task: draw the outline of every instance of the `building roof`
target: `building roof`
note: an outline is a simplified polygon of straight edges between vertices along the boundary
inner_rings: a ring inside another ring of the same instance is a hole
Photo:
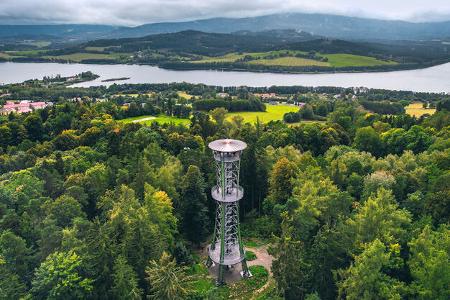
[[[0,112],[4,113],[6,112],[10,112],[23,113],[30,112],[34,109],[37,109],[44,108],[49,105],[50,105],[50,103],[42,102],[32,102],[27,100],[23,100],[17,103],[13,101],[7,101],[5,105],[4,106],[0,108]]]
[[[221,140],[216,140],[210,143],[209,143],[208,147],[214,151],[225,152],[236,152],[244,150],[247,146],[248,145],[244,142],[238,140],[230,139],[219,139]]]

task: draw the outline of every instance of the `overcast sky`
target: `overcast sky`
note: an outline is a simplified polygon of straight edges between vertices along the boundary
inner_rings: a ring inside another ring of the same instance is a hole
[[[22,24],[77,23],[100,24],[135,25],[165,21],[178,21],[214,17],[240,17],[260,15],[281,12],[307,12],[330,13],[345,15],[414,21],[433,21],[450,20],[450,0],[283,0],[279,1],[271,0],[0,0],[0,24]]]

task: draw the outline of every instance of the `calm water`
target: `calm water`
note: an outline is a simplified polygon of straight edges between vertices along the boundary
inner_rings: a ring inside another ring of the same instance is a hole
[[[415,70],[373,73],[346,73],[324,74],[285,74],[238,72],[228,72],[208,70],[188,71],[179,71],[167,70],[151,66],[129,65],[100,65],[44,63],[7,63],[0,63],[0,84],[15,83],[30,79],[40,79],[44,76],[55,75],[69,76],[85,71],[90,71],[101,76],[96,80],[75,85],[78,86],[109,85],[113,82],[104,83],[100,80],[122,77],[130,77],[130,80],[116,81],[116,83],[164,83],[179,82],[200,83],[223,86],[263,86],[280,85],[287,86],[292,85],[315,86],[362,87],[431,92],[450,92],[450,63],[445,64],[425,69]]]

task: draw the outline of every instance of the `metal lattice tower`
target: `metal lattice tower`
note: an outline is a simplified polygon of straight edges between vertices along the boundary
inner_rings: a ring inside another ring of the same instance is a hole
[[[216,165],[217,182],[211,191],[212,197],[216,202],[217,206],[214,232],[212,242],[208,248],[208,266],[215,264],[219,264],[217,283],[219,285],[224,284],[224,268],[240,263],[242,264],[242,269],[241,276],[246,278],[251,276],[246,263],[245,257],[245,253],[241,239],[239,227],[239,200],[242,199],[244,193],[243,189],[239,184],[239,180],[240,160],[242,152],[247,146],[244,142],[238,140],[226,139],[212,141],[208,146],[213,152]]]

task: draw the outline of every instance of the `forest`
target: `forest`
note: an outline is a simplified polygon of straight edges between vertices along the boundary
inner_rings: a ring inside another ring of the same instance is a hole
[[[450,102],[447,95],[376,90],[355,91],[350,89],[293,87],[243,88],[180,84],[161,85],[113,85],[108,88],[76,88],[15,85],[1,87],[7,98],[52,99],[55,105],[28,114],[0,116],[0,299],[250,299],[450,299]],[[232,137],[248,143],[241,162],[241,183],[246,192],[239,211],[245,245],[264,244],[273,258],[270,271],[255,265],[255,278],[225,287],[217,287],[205,267],[201,250],[209,240],[213,227],[215,207],[209,191],[215,180],[214,160],[207,146],[211,140]],[[307,105],[300,110],[301,120],[316,120],[290,125],[282,121],[244,123],[241,116],[225,119],[226,107],[216,107],[218,92],[229,92],[229,102],[239,101],[254,104],[257,110],[265,107],[250,94],[267,91],[283,94],[290,101],[302,101]],[[190,116],[190,125],[121,123],[124,117],[160,114]],[[423,101],[437,108],[436,113],[418,118],[405,114],[403,106],[404,102]],[[179,96],[180,89],[194,96],[188,100]],[[254,294],[267,282],[269,288],[260,294]]]

